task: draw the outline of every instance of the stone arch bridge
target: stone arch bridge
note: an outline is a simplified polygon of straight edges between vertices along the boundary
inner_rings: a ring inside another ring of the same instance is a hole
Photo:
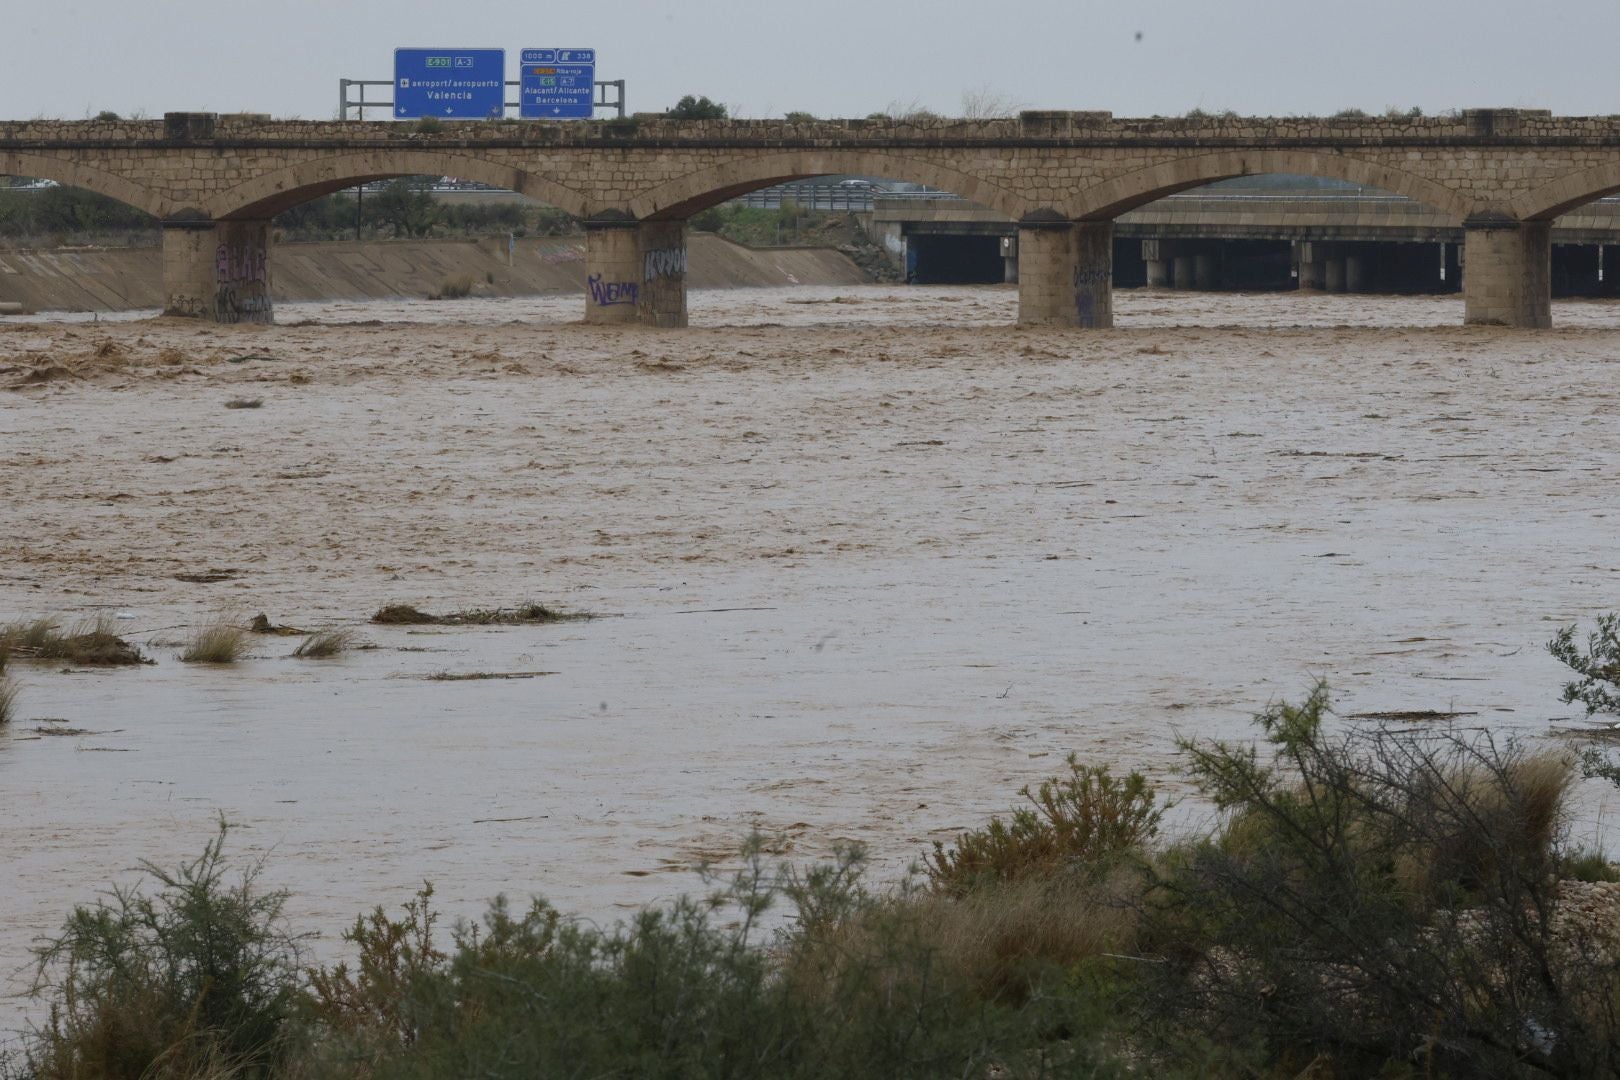
[[[1097,112],[1028,112],[998,120],[677,121],[644,117],[613,121],[433,123],[273,121],[261,116],[169,113],[160,121],[0,122],[0,173],[44,178],[104,194],[152,213],[163,225],[163,270],[167,312],[223,321],[270,321],[271,217],[290,206],[364,182],[403,175],[452,175],[521,192],[580,217],[587,230],[585,321],[686,324],[686,220],[691,214],[749,191],[801,177],[842,173],[885,176],[949,190],[1019,222],[1019,321],[1027,325],[1111,326],[1112,223],[1115,216],[1164,196],[1232,176],[1280,172],[1330,177],[1384,189],[1424,202],[1464,228],[1466,322],[1521,327],[1550,326],[1550,222],[1568,209],[1620,189],[1620,121],[1523,110],[1471,110],[1443,118],[1272,119],[1229,117],[1128,120]]]

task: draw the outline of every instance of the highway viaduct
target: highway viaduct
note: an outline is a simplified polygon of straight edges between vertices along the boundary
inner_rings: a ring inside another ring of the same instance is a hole
[[[1404,197],[1306,178],[1272,176],[1238,179],[1168,197],[1115,218],[1113,276],[1115,288],[1147,286],[1183,289],[1273,290],[1291,288],[1331,292],[1442,293],[1462,291],[1464,229],[1444,213]],[[921,283],[1017,281],[1017,224],[993,211],[942,193],[876,194],[867,213],[867,232]],[[1620,296],[1620,198],[1610,197],[1577,208],[1551,222],[1553,296]],[[791,184],[757,196],[788,198],[810,205]]]
[[[1522,328],[1550,326],[1550,223],[1567,210],[1620,189],[1620,119],[1558,117],[1532,110],[1480,109],[1437,118],[1245,118],[1115,119],[1109,113],[1040,111],[998,120],[678,121],[654,117],[568,123],[509,121],[434,123],[273,121],[253,114],[170,113],[154,121],[32,121],[0,123],[0,173],[46,178],[113,197],[151,213],[162,222],[165,311],[220,321],[270,322],[271,219],[283,209],[360,183],[401,175],[452,175],[520,192],[581,218],[587,233],[585,321],[686,324],[686,221],[693,213],[750,191],[802,177],[845,173],[891,177],[951,191],[1017,222],[1020,324],[1095,328],[1112,326],[1113,221],[1128,210],[1216,180],[1271,172],[1330,177],[1407,196],[1435,210],[1463,232],[1466,263],[1465,321]]]

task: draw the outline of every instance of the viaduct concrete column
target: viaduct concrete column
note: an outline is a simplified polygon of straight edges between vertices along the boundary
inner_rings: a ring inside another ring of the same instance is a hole
[[[1319,244],[1312,241],[1295,241],[1294,245],[1297,271],[1297,288],[1301,291],[1314,291],[1322,288],[1323,280],[1322,252]]]
[[[1550,222],[1524,222],[1480,216],[1465,220],[1465,258],[1467,270],[1464,281],[1465,323],[1471,325],[1494,325],[1522,328],[1546,328],[1551,326],[1550,254]]]
[[[1194,257],[1194,284],[1197,289],[1203,291],[1211,291],[1217,287],[1218,281],[1216,260],[1214,254],[1200,254]]]
[[[1352,293],[1360,293],[1366,291],[1366,282],[1365,261],[1363,257],[1355,255],[1347,255],[1344,259],[1344,283],[1345,291]]]
[[[1342,256],[1333,256],[1324,261],[1324,288],[1326,292],[1339,293],[1346,291],[1346,259]]]
[[[1147,239],[1142,241],[1142,255],[1146,269],[1146,284],[1150,287],[1163,288],[1168,287],[1170,278],[1169,243],[1161,239]]]
[[[270,229],[269,221],[200,221],[164,221],[162,235],[162,275],[164,290],[164,314],[223,323],[273,323],[269,265]]]
[[[682,220],[645,222],[639,228],[639,240],[642,265],[640,298],[638,316],[642,322],[661,327],[684,327],[688,325],[686,298],[686,283],[688,264],[686,242],[686,222]]]
[[[1182,255],[1178,254],[1171,260],[1172,278],[1172,288],[1179,290],[1190,290],[1194,288],[1196,283],[1196,257],[1189,255]]]
[[[1029,217],[1019,223],[1019,325],[1107,328],[1112,327],[1112,221],[1070,222],[1053,214],[1051,218]]]
[[[642,286],[642,264],[639,241],[639,224],[635,220],[586,221],[586,302],[585,323],[590,324],[636,323]]]

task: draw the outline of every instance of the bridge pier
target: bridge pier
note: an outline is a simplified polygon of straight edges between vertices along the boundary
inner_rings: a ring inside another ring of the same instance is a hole
[[[686,255],[685,221],[637,221],[626,217],[586,221],[586,324],[641,323],[665,327],[686,327]]]
[[[270,222],[265,220],[228,221],[182,220],[162,223],[162,270],[165,315],[197,318],[219,323],[273,323],[273,310],[269,276]]]
[[[1493,325],[1521,328],[1546,328],[1551,326],[1551,222],[1526,222],[1480,215],[1465,220],[1465,272],[1464,279],[1465,323],[1471,325]]]
[[[676,328],[688,326],[686,298],[687,261],[686,224],[684,220],[644,222],[639,231],[643,281],[638,316],[642,322],[655,326]]]
[[[1019,324],[1037,326],[1072,326],[1084,328],[1112,328],[1112,292],[1113,224],[1111,220],[1070,222],[1055,215],[1048,217],[1030,216],[1019,222]]]
[[[1146,283],[1147,287],[1164,288],[1169,286],[1171,264],[1170,259],[1170,243],[1162,239],[1144,239],[1141,244],[1145,270]]]

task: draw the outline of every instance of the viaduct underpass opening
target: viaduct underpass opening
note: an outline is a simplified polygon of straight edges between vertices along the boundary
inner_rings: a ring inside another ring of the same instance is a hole
[[[1002,253],[1002,238],[996,235],[956,235],[920,234],[908,238],[906,275],[908,282],[916,284],[992,284],[1004,282],[1006,276],[1006,261]]]

